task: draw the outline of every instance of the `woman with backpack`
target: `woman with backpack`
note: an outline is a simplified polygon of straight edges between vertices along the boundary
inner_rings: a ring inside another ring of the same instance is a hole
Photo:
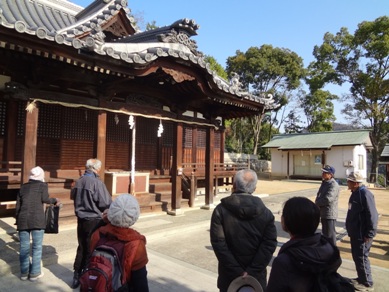
[[[122,194],[115,199],[110,206],[107,213],[107,220],[110,222],[100,227],[92,233],[91,237],[90,246],[91,256],[86,268],[80,276],[80,291],[116,291],[149,292],[146,265],[148,261],[146,246],[146,238],[138,232],[130,227],[138,220],[140,213],[140,208],[136,198],[129,194]],[[110,279],[108,283],[104,283],[105,279]],[[100,274],[103,270],[105,274]]]

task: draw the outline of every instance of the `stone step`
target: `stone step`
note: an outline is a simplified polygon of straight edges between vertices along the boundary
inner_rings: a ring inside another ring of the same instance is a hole
[[[172,184],[169,182],[161,182],[159,183],[150,183],[149,186],[149,192],[152,193],[166,192],[169,191],[171,192],[172,188]]]
[[[152,183],[158,183],[167,182],[171,182],[171,176],[167,175],[150,175],[149,180],[150,185]]]

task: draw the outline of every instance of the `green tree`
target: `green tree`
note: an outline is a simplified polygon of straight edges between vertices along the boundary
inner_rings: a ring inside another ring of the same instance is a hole
[[[347,28],[341,28],[337,34],[325,33],[321,46],[315,46],[313,54],[317,60],[310,65],[310,69],[315,69],[314,83],[316,87],[321,87],[330,82],[341,85],[347,82],[350,86],[350,93],[344,97],[346,104],[343,113],[347,115],[352,122],[371,129],[371,139],[373,146],[370,180],[375,182],[378,165],[379,156],[388,140],[389,92],[389,17],[384,16],[372,21],[365,21],[360,23],[354,34],[350,34]]]
[[[219,76],[226,80],[228,79],[228,75],[225,69],[218,63],[214,57],[207,55],[205,55],[204,58],[206,62],[210,64],[211,69],[216,72]]]
[[[289,112],[285,120],[284,129],[286,134],[295,133],[302,133],[304,129],[301,125],[300,127],[301,121],[300,116],[297,114],[295,110],[293,110]]]
[[[334,106],[332,101],[338,98],[337,96],[332,94],[328,91],[320,90],[320,89],[308,94],[302,91],[299,97],[299,103],[306,117],[307,121],[307,125],[306,130],[309,132],[318,132],[331,131],[333,123],[336,119],[334,115]]]
[[[159,28],[160,27],[156,25],[156,21],[154,20],[150,23],[149,21],[146,25],[146,31],[147,31]]]
[[[249,134],[252,132],[251,126],[248,121],[249,120],[242,118],[244,119],[235,119],[226,121],[225,126],[226,124],[226,130],[225,132],[226,136],[225,147],[228,152],[232,152],[245,153],[250,154],[253,146],[253,136]]]
[[[260,136],[260,144],[258,149],[258,153],[257,153],[259,158],[265,160],[271,160],[270,149],[260,147],[262,146],[269,142],[272,136],[279,133],[279,129],[272,127],[271,123],[263,123],[262,126],[263,131],[261,131]],[[272,133],[269,137],[268,133]]]
[[[235,56],[228,58],[226,71],[230,74],[237,73],[244,88],[248,90],[253,90],[254,94],[272,94],[279,103],[283,105],[287,105],[288,96],[291,92],[300,86],[300,80],[305,77],[305,71],[302,58],[295,53],[287,49],[281,48],[274,48],[270,45],[264,45],[260,47],[250,47],[245,54],[238,50]],[[257,150],[260,144],[260,135],[262,123],[266,112],[254,117],[248,119],[252,127],[252,134],[254,139],[253,150],[253,154],[257,154]],[[278,111],[275,111],[275,114],[270,121],[269,132],[276,123]],[[267,134],[270,138],[271,131]]]

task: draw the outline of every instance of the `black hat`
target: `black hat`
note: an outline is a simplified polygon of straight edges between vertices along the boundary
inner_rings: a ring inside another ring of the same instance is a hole
[[[240,276],[234,279],[229,286],[227,292],[263,292],[263,291],[262,287],[258,281],[258,280],[253,277],[248,275],[249,276],[244,277]]]

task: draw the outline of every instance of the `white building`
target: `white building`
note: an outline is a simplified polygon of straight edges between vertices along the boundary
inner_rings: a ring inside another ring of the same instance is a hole
[[[367,174],[367,152],[372,146],[369,134],[369,130],[354,130],[352,131],[323,132],[311,133],[285,134],[276,135],[266,144],[262,147],[270,149],[271,153],[272,170],[271,175],[272,178],[293,178],[316,179],[321,178],[321,168],[327,164],[332,166],[336,169],[335,178],[344,180],[351,171],[360,171],[366,180]]]

